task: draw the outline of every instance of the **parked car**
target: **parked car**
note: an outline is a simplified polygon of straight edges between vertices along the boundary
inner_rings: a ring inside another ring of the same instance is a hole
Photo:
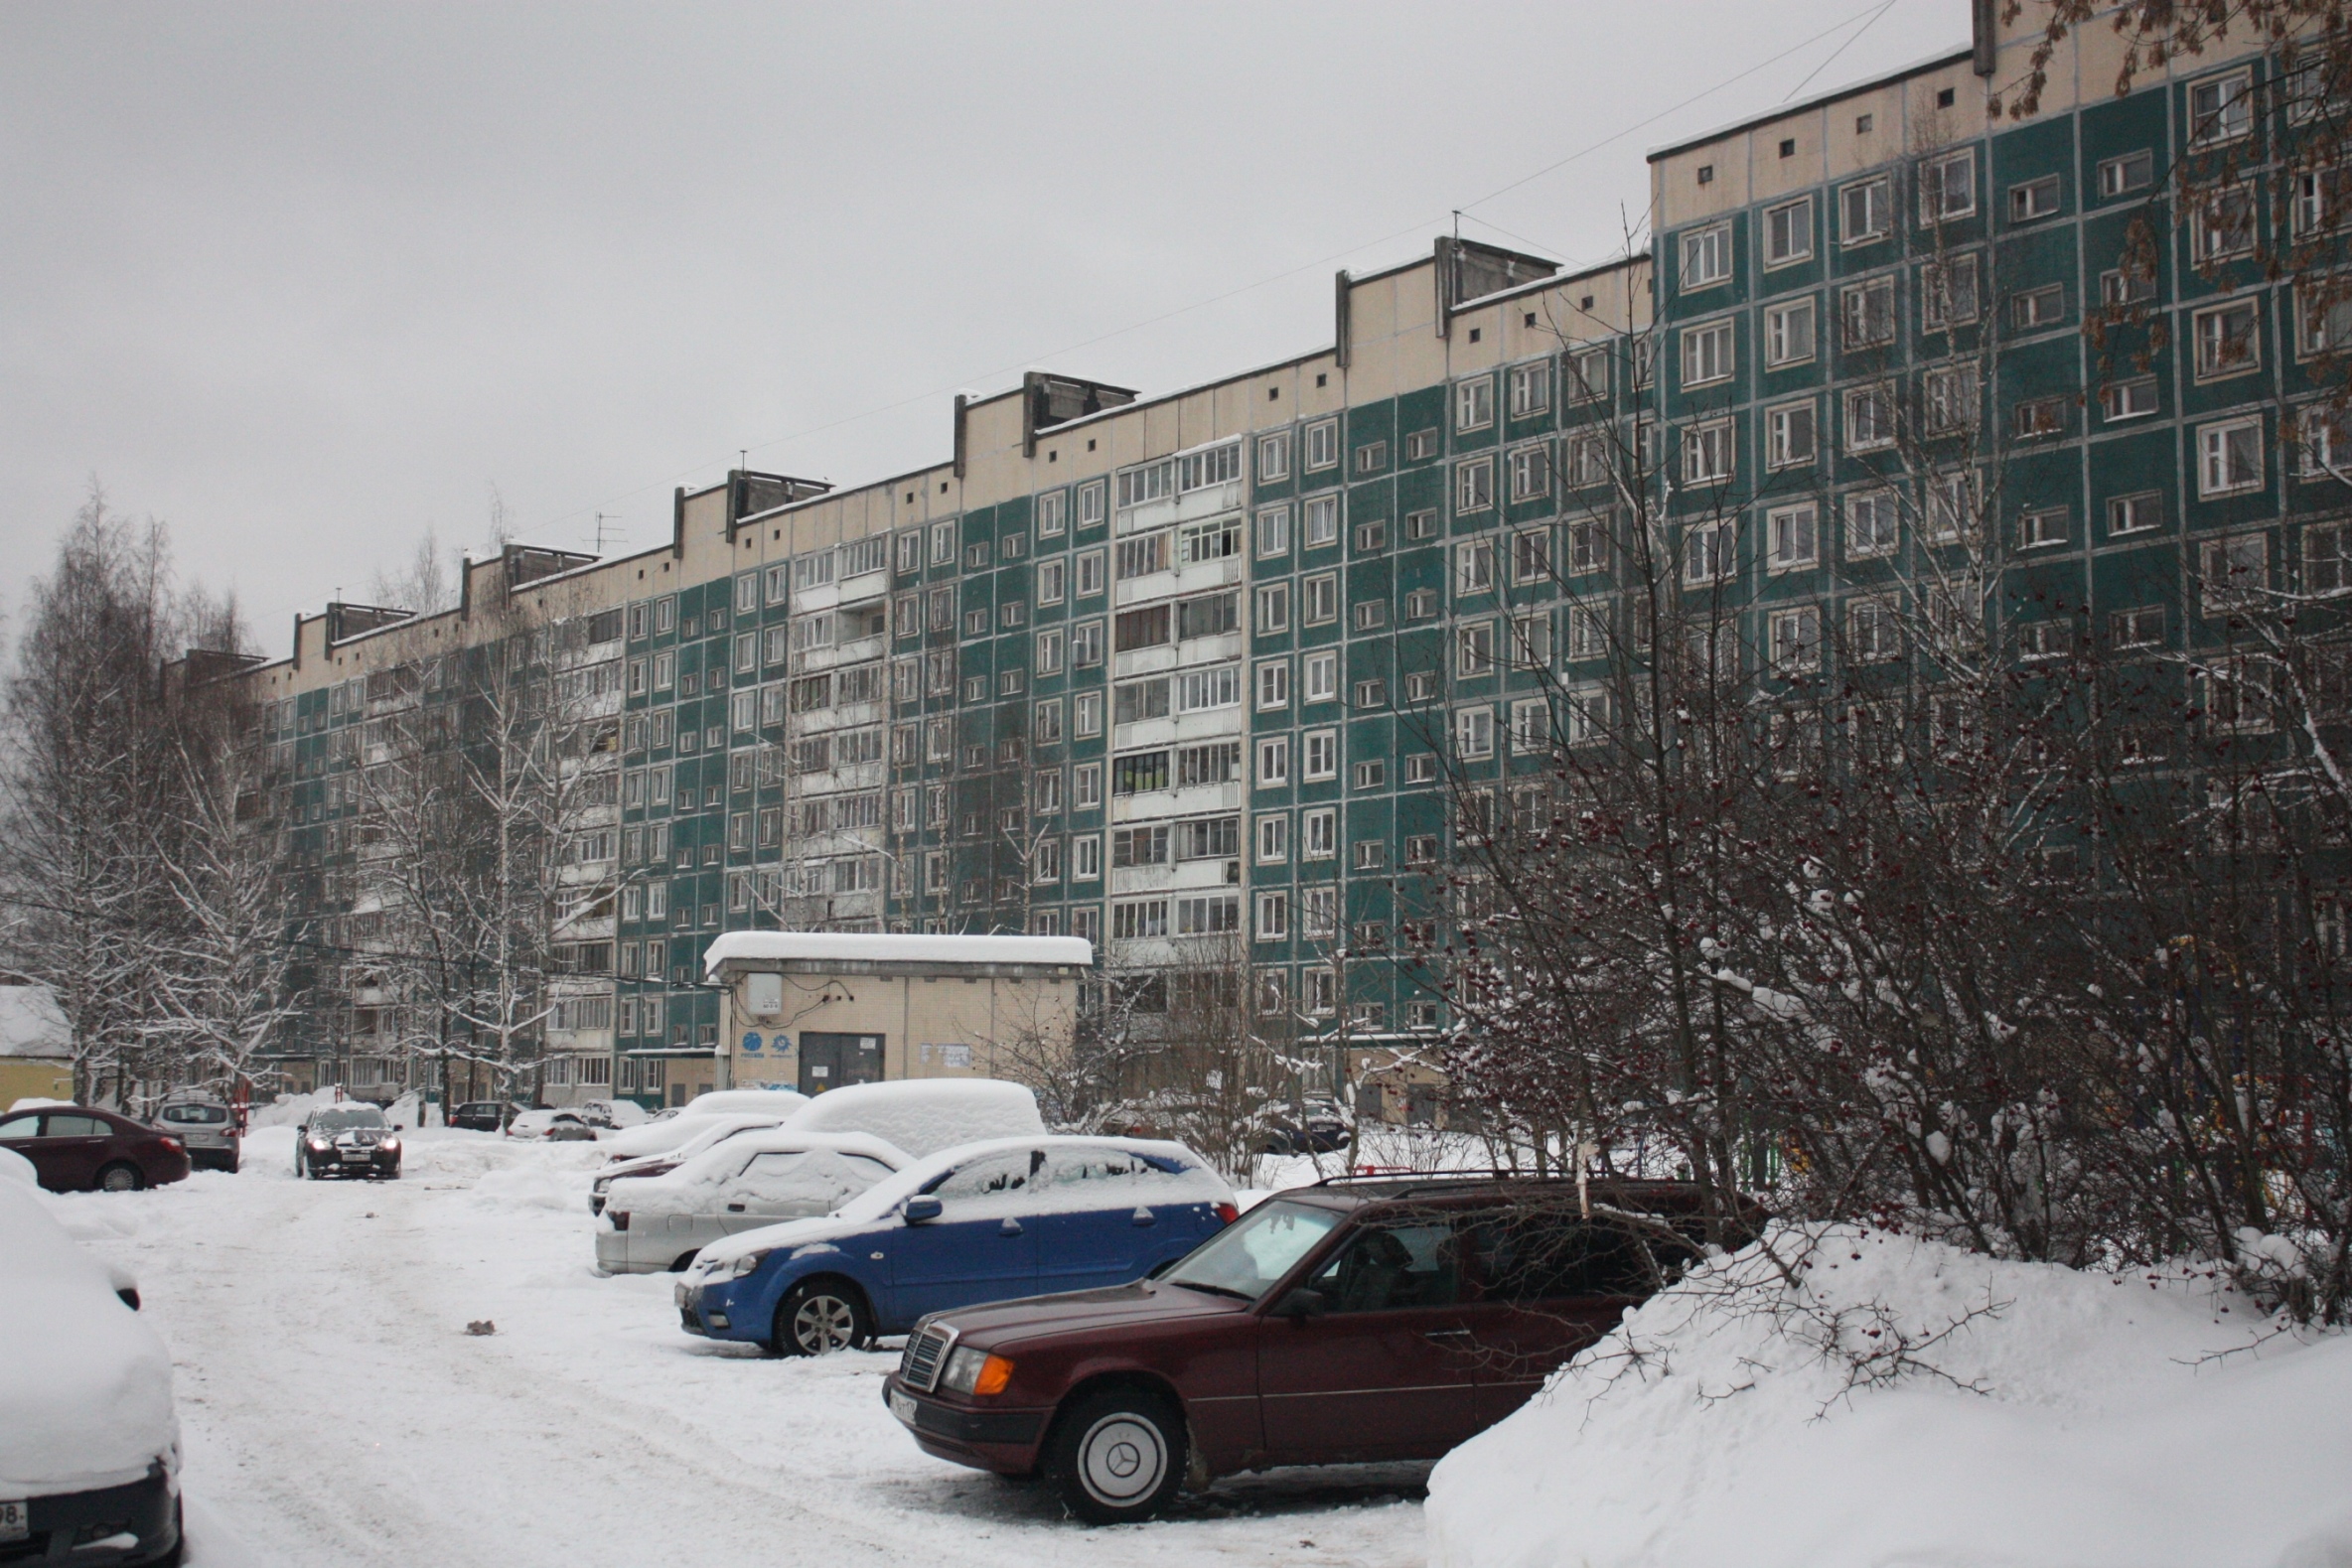
[[[0,1358],[0,1560],[111,1565],[176,1563],[180,1558],[179,1442],[170,1354],[158,1337],[138,1318],[136,1286],[74,1242],[37,1196],[15,1180],[0,1177],[0,1265],[8,1284],[0,1293],[0,1342],[12,1350]]]
[[[448,1114],[447,1125],[456,1128],[495,1132],[503,1130],[508,1121],[522,1109],[518,1106],[499,1101],[477,1101],[458,1104]]]
[[[593,1127],[603,1130],[622,1130],[644,1125],[650,1120],[648,1113],[633,1100],[592,1100],[584,1102],[579,1108],[581,1116]]]
[[[1301,1111],[1286,1107],[1272,1113],[1260,1144],[1260,1152],[1271,1155],[1322,1154],[1344,1150],[1350,1142],[1351,1127],[1346,1115],[1335,1102],[1327,1099],[1308,1099]]]
[[[618,1178],[609,1188],[594,1240],[598,1267],[607,1272],[683,1271],[703,1245],[729,1235],[790,1219],[825,1214],[913,1162],[884,1140],[857,1134],[798,1133],[786,1128],[746,1130],[724,1139],[665,1172]]]
[[[49,1106],[15,1111],[0,1119],[0,1144],[32,1161],[43,1187],[59,1192],[90,1190],[127,1191],[184,1180],[192,1165],[183,1139],[116,1113],[82,1105]]]
[[[313,1106],[297,1129],[294,1175],[298,1178],[361,1176],[375,1179],[396,1179],[401,1171],[402,1143],[380,1108],[363,1101]]]
[[[505,1130],[506,1137],[540,1141],[593,1141],[596,1132],[579,1113],[570,1110],[534,1109],[520,1112],[510,1121]]]
[[[1184,1479],[1275,1466],[1435,1458],[1516,1410],[1557,1365],[1599,1337],[1697,1253],[1677,1228],[1694,1209],[1694,1190],[1675,1183],[1611,1189],[1618,1210],[1587,1219],[1574,1184],[1489,1177],[1334,1180],[1270,1197],[1158,1277],[1086,1293],[936,1312],[918,1326],[884,1391],[891,1410],[929,1454],[1011,1476],[1044,1473],[1073,1512],[1096,1523],[1142,1519],[1156,1511]]]
[[[1202,1158],[1180,1144],[1145,1140],[1046,1136],[978,1142],[944,1150],[879,1183],[828,1215],[754,1230],[706,1245],[674,1292],[683,1329],[690,1334],[766,1345],[784,1354],[816,1354],[869,1344],[875,1336],[904,1333],[927,1315],[974,1303],[1121,1283],[1183,1256],[1236,1215],[1234,1193]]]
[[[181,1139],[194,1166],[236,1172],[240,1167],[242,1130],[237,1114],[230,1106],[210,1097],[189,1097],[168,1102],[159,1111],[158,1119],[171,1134]]]
[[[718,1127],[734,1131],[746,1127],[783,1125],[793,1114],[788,1108],[701,1113],[691,1112],[667,1119],[657,1118],[642,1126],[622,1131],[603,1141],[609,1168],[630,1161],[659,1158],[675,1158],[681,1151]]]
[[[630,1158],[610,1158],[592,1179],[589,1204],[592,1213],[602,1213],[611,1182],[627,1177],[661,1176],[722,1141],[748,1132],[766,1130],[782,1125],[772,1113],[742,1112],[700,1119],[686,1142],[671,1150]],[[608,1148],[616,1140],[607,1140]]]

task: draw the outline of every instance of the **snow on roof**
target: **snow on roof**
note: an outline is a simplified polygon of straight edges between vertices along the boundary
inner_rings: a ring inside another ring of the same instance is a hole
[[[705,956],[706,974],[715,972],[723,961],[841,960],[943,964],[1019,964],[1091,967],[1094,961],[1093,943],[1085,938],[1063,936],[783,931],[739,931],[722,934],[713,941]]]
[[[884,1138],[914,1157],[923,1158],[949,1147],[980,1139],[1040,1135],[1046,1132],[1032,1091],[1022,1084],[989,1078],[901,1079],[846,1085],[817,1096],[795,1113],[788,1125],[794,1131],[861,1132]]]
[[[70,1031],[49,987],[40,985],[0,985],[0,1057],[64,1059],[70,1055]]]

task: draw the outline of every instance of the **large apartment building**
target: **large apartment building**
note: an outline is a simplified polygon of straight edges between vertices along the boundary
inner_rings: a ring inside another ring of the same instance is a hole
[[[297,621],[292,657],[248,671],[273,761],[258,802],[345,985],[286,1053],[352,1084],[397,1075],[368,955],[383,906],[357,778],[390,754],[377,736],[485,666],[540,669],[581,740],[551,777],[567,791],[555,1006],[542,1027],[547,1097],[676,1097],[709,1080],[721,1018],[701,961],[720,931],[763,928],[1056,933],[1090,937],[1113,977],[1182,967],[1197,950],[1246,954],[1254,1005],[1314,1033],[1398,1041],[1442,1027],[1441,1003],[1386,956],[1440,911],[1427,890],[1452,851],[1452,781],[1537,764],[1562,729],[1614,564],[1582,527],[1623,475],[1594,451],[1653,452],[1685,583],[1735,603],[1740,658],[1875,657],[1877,611],[1965,550],[1997,577],[2001,644],[2033,657],[2040,618],[2157,651],[2202,639],[2218,581],[2345,568],[2309,445],[2290,427],[2299,353],[2340,324],[2299,320],[2288,291],[2251,278],[2226,291],[2198,272],[2232,237],[2214,224],[2173,225],[2154,264],[2124,256],[2124,231],[2191,142],[2252,133],[2261,56],[2183,60],[2119,100],[2100,29],[2062,53],[2035,117],[1987,123],[1986,98],[2033,41],[1981,7],[1973,48],[1652,155],[1656,255],[1581,272],[1468,240],[1336,285],[1331,347],[1160,397],[1050,373],[952,407],[952,438],[936,465],[849,491],[752,471],[676,499],[666,545],[611,561],[517,547],[467,568],[463,606],[432,617],[341,605]],[[2151,364],[2102,354],[2081,329],[2101,301],[2144,302],[2172,331]]]

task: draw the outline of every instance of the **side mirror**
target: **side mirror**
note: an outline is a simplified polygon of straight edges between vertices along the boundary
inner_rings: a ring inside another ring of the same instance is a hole
[[[901,1210],[903,1219],[910,1224],[927,1222],[939,1218],[943,1212],[943,1205],[936,1197],[918,1196],[906,1200]]]
[[[1287,1318],[1300,1322],[1327,1312],[1327,1300],[1322,1292],[1310,1288],[1300,1287],[1288,1292],[1273,1308],[1272,1316]]]

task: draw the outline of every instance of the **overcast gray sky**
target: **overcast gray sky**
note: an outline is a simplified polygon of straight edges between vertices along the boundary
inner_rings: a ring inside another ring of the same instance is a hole
[[[1465,205],[1464,233],[1581,263],[1615,254],[1646,200],[1646,148],[1966,43],[1967,0],[1555,0],[1555,4],[759,5],[0,4],[0,561],[11,611],[95,474],[118,506],[170,522],[184,574],[238,591],[266,652],[284,652],[291,613],[365,588],[431,526],[452,546],[485,537],[494,484],[525,538],[582,548],[602,511],[632,549],[666,537],[669,487],[712,482],[748,446],[753,466],[856,484],[944,456],[954,389],[995,390],[1037,364],[1158,392],[1328,343],[1330,274],[1414,254]]]

